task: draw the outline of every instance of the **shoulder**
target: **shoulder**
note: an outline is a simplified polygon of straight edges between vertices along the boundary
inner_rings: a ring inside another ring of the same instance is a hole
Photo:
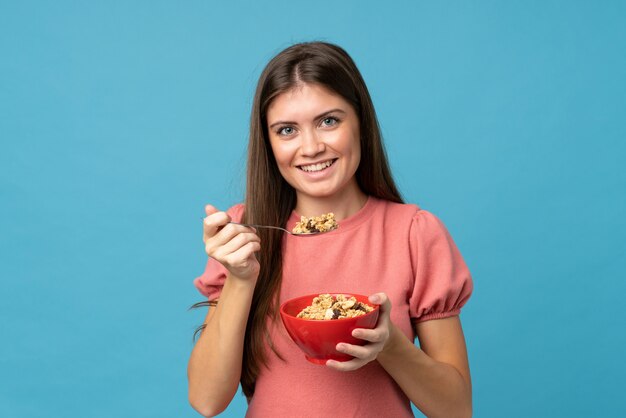
[[[386,216],[391,216],[399,218],[399,219],[410,218],[416,213],[421,210],[419,206],[415,204],[409,203],[402,203],[394,202],[387,200],[379,199],[374,197],[370,197],[374,207],[375,207],[377,212]]]
[[[436,217],[431,213],[423,209],[416,204],[410,203],[399,203],[386,200],[374,199],[379,210],[377,211],[380,215],[385,217],[390,222],[404,224],[414,224],[423,220],[436,219]]]
[[[397,234],[405,231],[411,241],[427,238],[444,237],[449,238],[449,234],[444,224],[436,215],[429,211],[421,208],[419,205],[411,203],[399,203],[383,200],[376,199],[376,204],[378,208],[377,212],[384,220],[385,228],[388,232],[392,232]]]

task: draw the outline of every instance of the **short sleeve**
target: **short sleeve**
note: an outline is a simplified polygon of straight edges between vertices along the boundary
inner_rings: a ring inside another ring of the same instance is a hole
[[[209,301],[214,301],[219,299],[225,281],[227,276],[227,269],[219,262],[209,257],[204,272],[194,280],[194,284],[198,291],[208,298]],[[233,221],[240,222],[243,216],[244,207],[241,203],[232,207],[226,211]]]
[[[415,281],[409,301],[410,316],[413,323],[421,322],[433,319],[439,319],[458,315],[473,291],[473,283],[469,270],[452,238],[443,223],[435,215],[423,210],[418,210],[412,221],[410,235],[412,263],[415,276]]]

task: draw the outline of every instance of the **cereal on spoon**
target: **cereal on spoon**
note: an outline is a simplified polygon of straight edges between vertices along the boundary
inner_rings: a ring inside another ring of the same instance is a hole
[[[300,221],[296,223],[295,227],[293,228],[292,232],[298,234],[307,234],[321,232],[327,232],[338,228],[338,225],[335,219],[333,212],[309,218],[302,216]]]

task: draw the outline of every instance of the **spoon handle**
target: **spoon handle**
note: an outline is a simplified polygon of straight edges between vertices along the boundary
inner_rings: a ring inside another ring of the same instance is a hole
[[[296,235],[289,230],[279,227],[264,225],[248,224],[233,222],[229,222],[229,223],[248,227],[259,228],[264,228],[280,230],[284,232],[286,232],[292,235]]]

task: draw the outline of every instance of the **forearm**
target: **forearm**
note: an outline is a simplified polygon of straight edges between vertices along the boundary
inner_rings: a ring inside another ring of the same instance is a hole
[[[434,360],[423,351],[417,347],[396,327],[392,325],[392,330],[389,341],[385,349],[378,356],[377,360],[393,378],[411,401],[419,409],[427,416],[431,418],[442,417],[470,417],[472,413],[471,398],[471,383],[467,382],[456,368],[448,364]]]
[[[213,312],[207,316],[206,325],[194,348],[188,365],[189,399],[192,406],[204,415],[214,415],[226,408],[236,393],[241,375],[245,331],[254,289],[254,281],[245,281],[230,277],[225,282],[218,305],[212,308]]]

